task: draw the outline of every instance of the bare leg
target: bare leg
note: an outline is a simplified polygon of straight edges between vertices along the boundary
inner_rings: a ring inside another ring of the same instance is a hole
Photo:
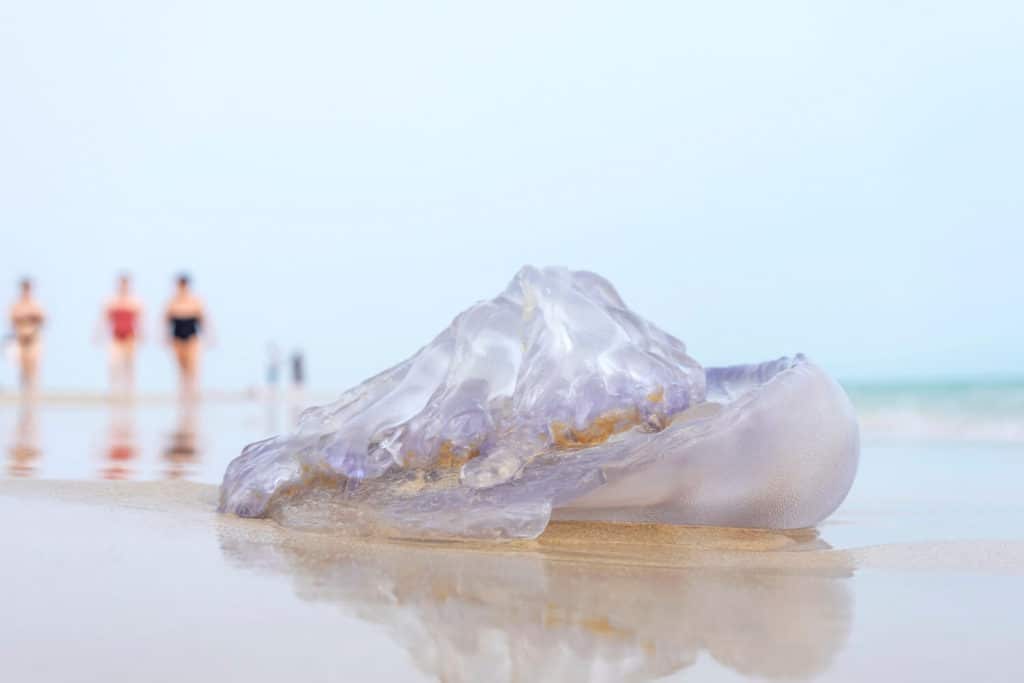
[[[39,362],[39,358],[41,354],[40,342],[37,340],[26,342],[21,342],[19,349],[20,371],[20,382],[23,395],[30,397],[35,395],[37,384],[37,379]]]
[[[175,352],[179,367],[181,384],[180,389],[182,397],[192,398],[197,397],[198,391],[199,341],[197,337],[193,337],[187,340],[175,340],[174,345]]]
[[[130,398],[134,396],[135,378],[134,366],[135,354],[134,342],[128,342],[128,348],[126,349],[124,361],[124,389],[126,397]]]
[[[127,398],[132,394],[134,383],[134,342],[130,340],[115,341],[111,342],[110,359],[110,377],[112,393],[118,397]]]
[[[179,397],[183,398],[187,395],[189,386],[189,371],[186,345],[187,341],[176,340],[172,343],[179,372]]]
[[[119,397],[122,391],[121,382],[121,351],[119,342],[112,341],[109,352],[109,368],[111,395],[115,397]]]

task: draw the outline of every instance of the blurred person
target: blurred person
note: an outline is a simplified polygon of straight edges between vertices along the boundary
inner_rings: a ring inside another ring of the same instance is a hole
[[[305,363],[303,351],[296,350],[291,357],[291,364],[292,382],[293,386],[297,391],[301,391],[305,382]]]
[[[131,277],[127,274],[121,274],[118,279],[116,293],[104,306],[100,327],[105,327],[110,336],[110,377],[111,389],[115,394],[128,395],[133,391],[136,345],[142,341],[142,325],[143,307],[141,302],[132,292]]]
[[[169,341],[172,347],[179,370],[181,392],[183,396],[196,396],[198,389],[198,383],[200,352],[200,334],[209,335],[209,323],[202,300],[191,291],[190,278],[187,274],[182,274],[177,277],[176,291],[166,307],[165,317],[168,325]]]
[[[305,359],[302,350],[296,350],[291,355],[290,361],[292,385],[290,398],[291,416],[291,421],[293,425],[297,425],[305,403],[304,389],[305,379]]]
[[[15,340],[20,371],[20,383],[23,393],[33,393],[36,387],[40,359],[42,352],[41,331],[45,321],[45,312],[33,295],[33,283],[28,277],[20,281],[20,295],[10,309],[10,321]]]

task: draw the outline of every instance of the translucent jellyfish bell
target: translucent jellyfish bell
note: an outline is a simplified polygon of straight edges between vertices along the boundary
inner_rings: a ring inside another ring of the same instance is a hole
[[[550,519],[794,528],[818,524],[838,506],[853,483],[859,450],[857,421],[844,391],[824,371],[800,355],[759,364],[705,369],[687,354],[684,343],[629,311],[610,283],[593,273],[525,266],[497,298],[472,305],[416,355],[344,393],[336,402],[306,411],[295,432],[250,445],[228,467],[221,489],[221,510],[245,516],[271,516],[288,525],[422,538],[531,538],[541,533]]]

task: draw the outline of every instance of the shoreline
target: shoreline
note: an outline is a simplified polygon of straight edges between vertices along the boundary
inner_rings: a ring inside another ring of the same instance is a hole
[[[251,542],[287,547],[300,552],[376,552],[385,549],[532,557],[589,564],[613,564],[647,568],[703,568],[784,571],[831,571],[886,570],[975,572],[1017,576],[1024,575],[1024,539],[989,540],[957,539],[869,545],[846,548],[833,548],[817,529],[780,530],[666,525],[552,521],[538,539],[527,541],[440,541],[347,535],[287,528],[270,519],[246,519],[216,512],[218,489],[216,485],[182,481],[103,481],[0,479],[0,498],[28,499],[62,505],[88,505],[109,511],[150,515],[245,538]]]

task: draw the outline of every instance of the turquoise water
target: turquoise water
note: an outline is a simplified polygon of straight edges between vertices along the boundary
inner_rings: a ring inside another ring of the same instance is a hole
[[[1024,378],[1009,379],[967,380],[859,383],[855,382],[843,382],[843,386],[857,406],[868,409],[903,407],[913,407],[925,410],[937,410],[975,414],[984,413],[1024,416]]]
[[[843,384],[857,409],[863,435],[869,440],[906,439],[959,442],[966,441],[1024,443],[1024,379],[987,380],[930,382],[885,382],[869,384],[847,383]]]

